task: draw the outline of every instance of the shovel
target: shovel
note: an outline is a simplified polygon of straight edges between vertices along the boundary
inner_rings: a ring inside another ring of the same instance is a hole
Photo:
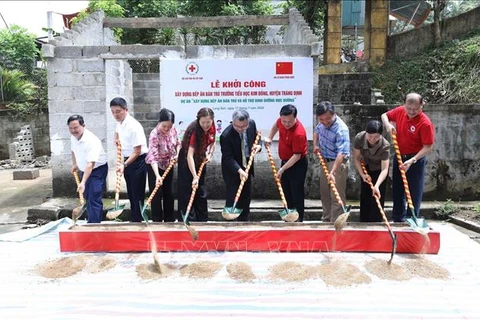
[[[235,197],[233,207],[224,207],[222,214],[223,218],[227,220],[233,220],[237,218],[242,213],[243,209],[236,208],[237,203],[239,199],[245,183],[247,181],[250,168],[253,162],[254,157],[256,154],[256,146],[257,146],[261,136],[261,132],[258,132],[252,147],[249,160],[247,165],[245,169],[246,177],[242,177]]]
[[[397,141],[396,131],[392,129],[391,135],[394,146],[395,151],[400,172],[401,175],[407,201],[407,206],[411,213],[411,217],[406,220],[410,225],[413,228],[420,233],[427,233],[428,226],[424,218],[419,218],[416,216],[414,207],[413,203],[409,189],[408,182],[405,171],[402,167],[403,163]],[[424,230],[419,230],[419,228],[422,229]]]
[[[396,251],[397,243],[396,235],[394,235],[382,206],[378,197],[374,192],[374,187],[373,183],[369,180],[367,182],[372,190],[372,194],[375,200],[380,213],[381,213],[383,219],[390,235],[392,239],[392,250],[390,259],[387,264],[391,264],[392,261]],[[360,162],[361,167],[364,174],[367,175],[368,173],[365,166],[363,162]]]
[[[333,192],[336,199],[340,206],[341,206],[343,213],[338,216],[334,223],[334,228],[335,226],[336,231],[341,231],[344,227],[349,217],[351,206],[345,207],[345,206],[340,196],[335,184],[332,180],[328,178],[329,173],[328,168],[324,159],[320,152],[316,152],[319,159],[325,175],[331,188],[332,192]]]
[[[161,184],[157,184],[151,193],[145,204],[142,209],[141,214],[143,218],[147,225],[149,224],[148,221],[148,217],[146,213],[146,208],[150,206],[152,201],[160,187],[162,186]],[[178,161],[175,159],[173,159],[165,170],[162,176],[162,181],[166,178],[169,173],[176,163]]]
[[[80,203],[81,205],[73,209],[72,214],[72,218],[74,222],[74,223],[82,216],[85,211],[87,206],[83,195],[83,192],[79,192],[79,197]],[[79,176],[77,171],[74,171],[73,174],[76,182],[77,188],[80,184],[80,181]]]
[[[277,172],[275,163],[273,159],[271,151],[269,146],[265,145],[272,170],[275,181],[277,185],[284,209],[278,211],[279,215],[280,215],[281,219],[287,222],[293,222],[297,221],[299,216],[297,210],[292,208],[293,209],[289,209],[287,203],[280,180],[277,176]]]
[[[119,202],[119,198],[121,183],[121,173],[117,170],[116,175],[115,200],[115,207],[107,211],[106,217],[107,219],[112,220],[116,219],[123,211],[125,206],[124,204],[120,205]],[[116,168],[118,169],[122,164],[123,162],[121,150],[121,144],[118,140],[117,145]]]
[[[185,226],[189,232],[193,240],[196,241],[198,238],[198,233],[194,228],[190,226],[190,222],[188,220],[189,214],[191,210],[198,186],[198,184],[194,186],[193,185],[191,195],[187,206],[185,214],[182,213],[182,215],[183,221]],[[196,175],[200,178],[204,167],[206,165],[208,157],[201,163],[201,164]]]
[[[154,189],[151,193],[145,204],[142,209],[141,214],[146,224],[149,231],[149,235],[151,246],[151,250],[153,255],[154,263],[159,273],[162,273],[161,267],[158,256],[157,252],[156,241],[153,233],[150,229],[150,225],[148,221],[148,217],[146,214],[146,208],[151,205],[151,203],[157,192],[162,185],[161,184],[157,184]],[[164,180],[170,171],[176,163],[176,159],[173,159],[167,168],[162,176],[162,180]]]

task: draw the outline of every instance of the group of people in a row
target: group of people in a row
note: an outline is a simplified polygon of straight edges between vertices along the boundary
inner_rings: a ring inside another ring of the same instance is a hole
[[[390,144],[383,136],[383,129],[390,133],[395,129],[402,161],[401,167],[406,173],[416,215],[420,208],[423,191],[426,155],[433,150],[434,128],[430,120],[422,111],[424,101],[419,94],[411,93],[406,96],[404,104],[383,114],[380,121],[372,120],[367,123],[365,130],[356,135],[353,144],[353,155],[350,154],[350,140],[349,129],[342,119],[337,115],[333,104],[327,101],[321,102],[314,107],[318,122],[313,135],[314,153],[322,155],[328,174],[322,168],[319,172],[320,178],[320,193],[323,211],[322,221],[333,222],[343,212],[329,184],[329,180],[335,184],[341,199],[345,203],[345,194],[350,158],[362,179],[360,210],[360,221],[365,222],[380,222],[382,218],[372,195],[377,195],[383,207],[390,159]],[[110,103],[111,112],[117,122],[114,141],[121,146],[123,162],[116,170],[124,176],[131,207],[131,222],[142,221],[141,211],[144,201],[147,176],[150,192],[157,185],[162,185],[151,204],[152,220],[156,222],[173,222],[181,219],[186,212],[193,186],[198,188],[189,215],[189,221],[208,221],[207,194],[205,184],[206,168],[198,175],[199,166],[212,160],[215,144],[214,112],[208,108],[200,108],[195,119],[187,128],[181,141],[175,126],[175,116],[172,111],[164,108],[160,109],[158,125],[150,132],[148,144],[142,125],[129,114],[126,101],[122,98],[115,98]],[[279,116],[262,143],[268,147],[278,132],[278,156],[282,162],[276,176],[280,179],[288,207],[297,210],[299,223],[304,220],[305,181],[307,170],[308,143],[306,130],[297,117],[297,108],[290,104],[282,107]],[[245,172],[252,151],[257,152],[263,147],[261,143],[253,145],[258,132],[255,123],[246,110],[233,111],[231,123],[220,135],[222,173],[225,184],[226,207],[232,207],[242,177],[247,178],[235,208],[243,209],[237,221],[248,221],[250,212],[251,187],[254,165]],[[102,194],[108,170],[107,157],[99,139],[85,127],[84,119],[79,115],[73,115],[67,120],[71,135],[72,163],[72,172],[76,170],[84,172],[77,192],[83,192],[87,201],[88,222],[99,223],[103,217]],[[396,156],[393,160],[393,221],[402,223],[407,218],[404,187]],[[178,162],[177,194],[178,200],[178,211],[175,215],[173,189],[173,170],[162,178],[166,169],[174,161]],[[373,183],[373,192],[370,186],[369,181]]]

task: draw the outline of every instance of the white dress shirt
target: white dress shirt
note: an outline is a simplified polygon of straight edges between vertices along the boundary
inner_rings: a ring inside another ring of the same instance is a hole
[[[122,148],[122,153],[123,157],[128,157],[134,152],[134,147],[141,146],[141,154],[144,154],[148,152],[147,143],[146,137],[142,125],[133,117],[128,114],[127,115],[122,123],[117,123],[116,130],[120,140]]]
[[[82,136],[79,141],[78,139],[71,135],[71,150],[74,154],[78,168],[84,172],[89,162],[95,162],[94,169],[107,163],[107,156],[105,152],[101,143],[100,139],[87,129],[85,129]]]

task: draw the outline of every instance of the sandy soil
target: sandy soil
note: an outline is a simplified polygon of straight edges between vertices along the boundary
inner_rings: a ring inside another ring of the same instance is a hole
[[[294,262],[284,262],[275,265],[269,268],[269,274],[267,278],[274,281],[278,281],[299,282],[304,281],[317,276],[318,275],[316,266],[311,266]]]
[[[256,279],[256,277],[251,268],[247,263],[243,262],[234,262],[227,265],[226,269],[230,278],[235,280],[239,282],[254,282],[252,281]]]
[[[102,257],[98,257],[91,262],[85,269],[86,272],[93,273],[98,273],[103,272],[114,268],[117,264],[116,258],[105,256]]]
[[[341,260],[331,260],[326,263],[321,265],[317,268],[319,273],[320,278],[328,285],[337,287],[341,287],[350,286],[358,284],[367,284],[371,282],[371,278],[360,270],[355,266]]]
[[[160,264],[161,273],[158,267],[153,263],[149,263],[147,264],[141,264],[136,266],[137,275],[141,278],[145,280],[151,280],[169,277],[176,271],[177,271],[177,267],[173,265],[169,264]]]
[[[442,267],[422,257],[417,257],[416,259],[412,259],[408,261],[406,261],[403,265],[404,268],[413,274],[420,277],[427,278],[442,279],[446,279],[450,277],[449,271]]]
[[[375,259],[365,263],[365,267],[367,271],[378,277],[382,279],[389,280],[400,281],[404,281],[408,280],[412,278],[412,274],[404,268],[397,264],[393,263],[389,264],[386,260]]]
[[[63,257],[52,261],[52,260],[46,262],[35,266],[34,271],[43,277],[55,279],[56,278],[64,278],[72,276],[82,271],[86,266],[88,261],[92,259],[93,255],[77,255],[75,256]]]
[[[183,266],[180,269],[180,275],[188,277],[198,279],[213,278],[220,270],[224,266],[218,262],[205,261],[198,262]]]

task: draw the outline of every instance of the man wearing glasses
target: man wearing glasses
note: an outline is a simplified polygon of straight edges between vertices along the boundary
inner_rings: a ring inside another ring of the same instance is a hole
[[[251,196],[251,181],[250,176],[254,175],[253,162],[248,174],[248,176],[245,170],[250,157],[250,153],[257,133],[256,124],[254,120],[250,119],[249,113],[245,110],[238,110],[233,112],[232,118],[232,122],[223,132],[220,137],[220,141],[222,156],[221,164],[222,168],[222,173],[226,186],[226,207],[233,207],[234,199],[242,178],[247,178],[238,202],[235,208],[243,209],[241,213],[236,219],[239,221],[248,221],[249,219]],[[261,150],[261,145],[257,145],[257,152]]]
[[[86,129],[83,117],[79,115],[73,115],[68,118],[67,123],[71,136],[72,167],[71,172],[79,171],[83,172],[80,184],[77,189],[78,193],[83,193],[87,201],[88,223],[100,223],[103,218],[103,209],[102,194],[105,187],[106,177],[108,172],[107,157],[99,138],[93,134],[90,130]]]

